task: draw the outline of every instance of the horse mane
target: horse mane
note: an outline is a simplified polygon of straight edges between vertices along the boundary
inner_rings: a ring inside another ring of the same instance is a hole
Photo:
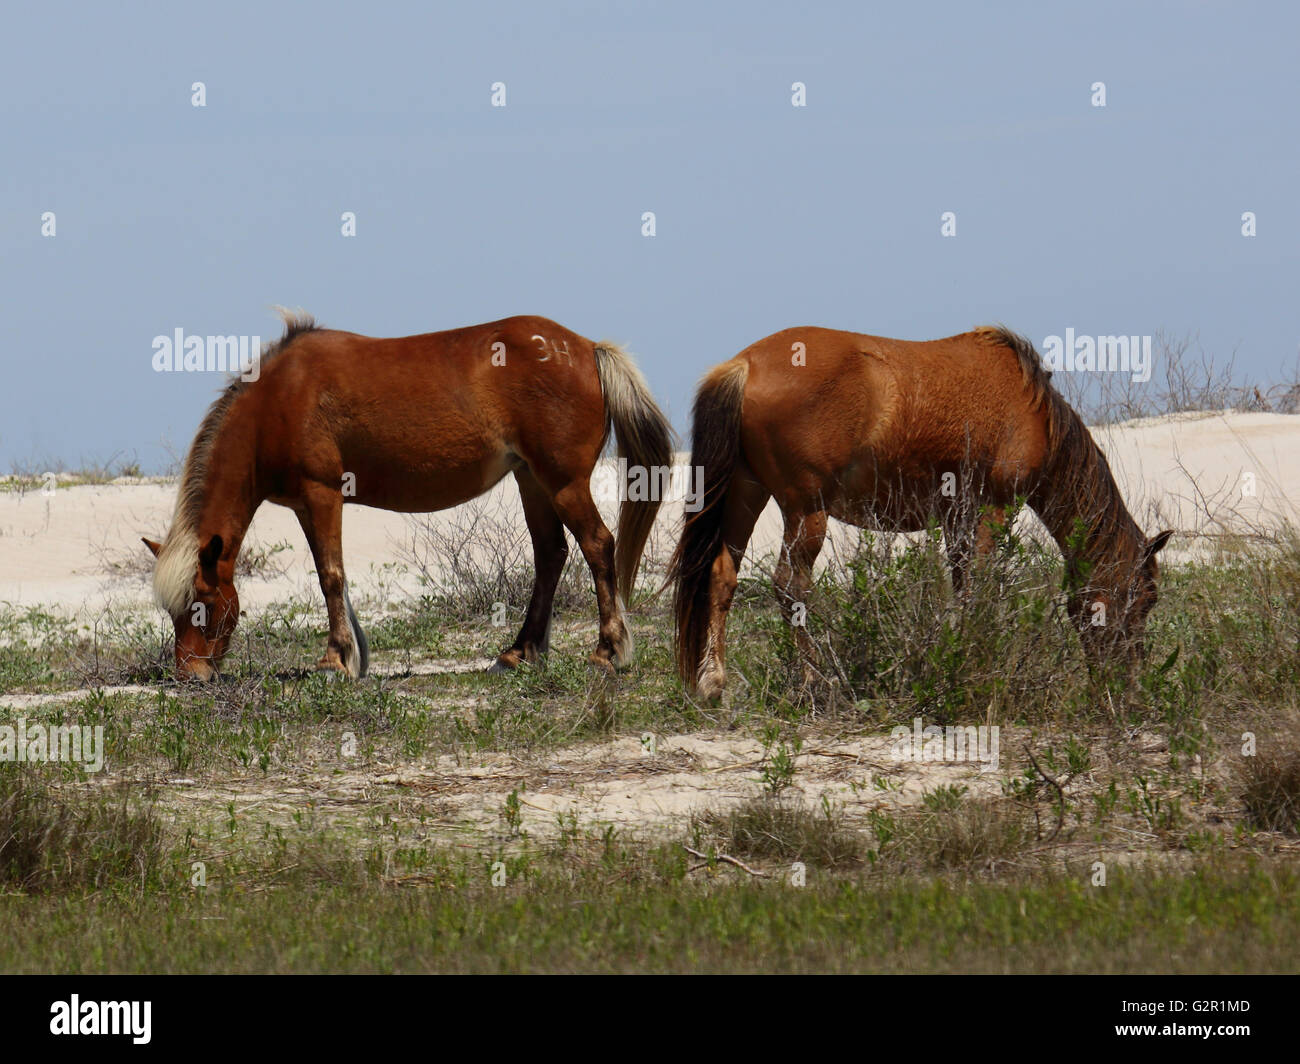
[[[1144,537],[1125,504],[1105,456],[1081,417],[1051,382],[1052,374],[1029,339],[1000,324],[976,328],[975,335],[985,343],[1010,350],[1016,356],[1033,409],[1044,409],[1047,426],[1048,457],[1043,479],[1051,484],[1050,494],[1057,504],[1073,512],[1068,517],[1083,517],[1088,527],[1086,554],[1093,554],[1096,549],[1114,545],[1126,536],[1140,543]]]
[[[198,523],[216,439],[232,406],[244,391],[256,383],[236,376],[227,382],[222,391],[208,409],[191,444],[183,466],[172,523],[158,556],[153,579],[155,600],[174,618],[188,608],[193,598],[193,585],[198,559]],[[284,323],[284,333],[277,341],[264,345],[260,358],[263,369],[298,336],[320,329],[311,315],[277,306],[275,310]]]
[[[1062,440],[1068,433],[1070,420],[1078,420],[1078,416],[1051,383],[1051,371],[1044,366],[1041,357],[1030,340],[1002,325],[979,326],[973,331],[981,341],[991,346],[1008,348],[1017,358],[1025,387],[1030,394],[1031,406],[1036,409],[1047,405],[1049,435],[1053,441]]]

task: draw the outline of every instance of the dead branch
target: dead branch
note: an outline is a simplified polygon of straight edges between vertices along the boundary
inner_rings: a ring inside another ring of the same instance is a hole
[[[756,878],[770,878],[769,874],[753,869],[738,859],[722,853],[716,855],[716,860],[737,867]],[[710,859],[707,855],[683,844],[683,848],[690,854],[704,860],[706,865]]]

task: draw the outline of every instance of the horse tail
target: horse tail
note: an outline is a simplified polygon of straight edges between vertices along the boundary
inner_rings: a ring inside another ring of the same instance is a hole
[[[695,398],[693,413],[691,470],[702,470],[703,484],[702,506],[697,512],[685,515],[682,535],[671,562],[668,581],[675,584],[674,599],[676,659],[679,674],[688,689],[694,689],[707,647],[712,574],[715,560],[725,547],[724,538],[725,503],[732,477],[740,458],[740,432],[742,407],[748,375],[748,362],[734,359],[712,370],[702,383]]]
[[[602,342],[595,345],[595,359],[608,417],[615,432],[618,456],[626,460],[628,465],[642,467],[656,479],[671,472],[673,457],[673,434],[670,424],[654,400],[644,378],[630,356],[616,344]],[[618,591],[624,602],[630,601],[642,555],[661,501],[657,498],[647,502],[623,501],[620,508],[615,547],[615,568]]]
[[[367,635],[359,620],[350,600],[346,580],[343,586],[343,596],[347,618],[353,641],[353,653],[356,657],[355,662],[346,662],[355,679],[362,679],[368,674],[369,656],[369,647]]]

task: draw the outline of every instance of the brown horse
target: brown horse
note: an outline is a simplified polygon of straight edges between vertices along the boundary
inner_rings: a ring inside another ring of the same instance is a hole
[[[329,637],[320,667],[363,676],[368,664],[368,646],[347,594],[341,540],[343,504],[351,502],[399,512],[427,512],[451,507],[480,495],[511,473],[516,478],[535,555],[535,584],[521,630],[512,646],[499,654],[494,671],[538,660],[547,649],[554,592],[568,552],[564,528],[573,534],[593,574],[599,612],[599,640],[591,660],[603,666],[625,664],[633,649],[623,614],[658,503],[623,501],[616,544],[593,502],[589,480],[612,427],[628,464],[649,468],[671,464],[671,430],[630,357],[613,344],[592,342],[545,318],[526,316],[432,334],[385,340],[320,328],[308,317],[286,314],[284,336],[263,355],[259,380],[231,382],[207,412],[186,458],[172,525],[163,544],[144,540],[156,557],[154,594],[175,621],[177,671],[182,677],[211,678],[226,652],[240,612],[233,580],[237,555],[255,511],[267,500],[295,510],[310,546],[328,610]]]
[[[936,519],[942,524],[955,586],[961,590],[973,555],[988,552],[1007,505],[1023,495],[1060,546],[1067,562],[1068,611],[1079,630],[1090,665],[1123,653],[1133,660],[1140,652],[1146,616],[1156,602],[1157,555],[1172,532],[1146,539],[1128,512],[1102,453],[1077,414],[1058,393],[1031,342],[1000,327],[987,327],[938,341],[910,342],[818,328],[790,329],[762,339],[705,376],[694,403],[692,467],[704,469],[704,507],[687,518],[674,561],[677,666],[687,690],[715,699],[723,690],[725,625],[745,547],[768,498],[775,498],[784,516],[784,541],[773,581],[787,622],[809,591],[830,515],[850,524],[914,532]],[[806,628],[794,628],[805,663],[814,655]]]

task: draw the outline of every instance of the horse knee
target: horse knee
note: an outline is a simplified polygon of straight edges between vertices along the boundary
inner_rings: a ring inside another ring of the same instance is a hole
[[[603,563],[607,561],[612,564],[615,543],[613,534],[602,524],[590,531],[584,546],[584,551],[589,561],[595,559]]]
[[[342,596],[344,588],[344,575],[342,569],[330,566],[321,569],[318,575],[321,588],[327,600],[335,596]]]

